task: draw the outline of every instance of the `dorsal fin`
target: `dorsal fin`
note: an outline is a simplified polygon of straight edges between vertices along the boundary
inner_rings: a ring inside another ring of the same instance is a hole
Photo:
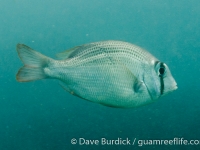
[[[64,51],[56,54],[56,57],[60,59],[67,59],[73,52],[81,47],[82,46],[77,46],[75,47],[74,47],[70,49]]]
[[[57,54],[56,53],[57,58],[62,59],[73,58],[74,56],[78,56],[80,54],[84,51],[90,50],[89,49],[94,47],[95,45],[96,47],[96,43],[89,43],[91,44],[86,44],[74,47],[65,51],[61,52]]]

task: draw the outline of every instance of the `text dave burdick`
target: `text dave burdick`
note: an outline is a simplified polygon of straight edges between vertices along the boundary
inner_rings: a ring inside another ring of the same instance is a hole
[[[190,145],[199,145],[200,147],[200,140],[187,140],[183,138],[180,138],[176,137],[170,140],[163,140],[156,139],[152,140],[148,140],[133,138],[124,138],[108,139],[104,138],[98,139],[93,139],[79,138],[75,138],[71,139],[71,144],[76,145],[132,145],[139,146],[156,145]]]

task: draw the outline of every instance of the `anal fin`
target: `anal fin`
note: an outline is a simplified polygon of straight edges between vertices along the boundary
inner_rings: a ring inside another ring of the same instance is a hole
[[[77,94],[67,86],[67,84],[63,82],[59,82],[60,86],[66,91],[72,95],[76,96],[82,99],[89,101],[89,100],[86,99],[82,97]]]

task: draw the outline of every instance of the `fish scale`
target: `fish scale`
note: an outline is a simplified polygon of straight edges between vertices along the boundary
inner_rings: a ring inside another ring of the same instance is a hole
[[[134,76],[122,63],[121,66],[119,64],[114,66],[115,62],[111,60],[105,55],[103,58],[99,56],[100,60],[95,58],[95,62],[89,63],[93,65],[92,66],[82,62],[81,64],[85,64],[84,65],[73,67],[75,66],[71,66],[70,68],[64,70],[60,70],[61,72],[65,72],[66,76],[62,81],[66,83],[67,90],[73,92],[82,97],[91,101],[99,103],[104,103],[110,106],[112,105],[117,106],[119,103],[119,101],[126,101],[127,105],[132,105],[129,103],[136,103],[133,101],[131,102],[132,99],[136,99],[138,94],[134,94],[133,86],[135,77]],[[62,76],[56,76],[56,78],[62,78]],[[79,83],[74,87],[73,85],[76,83]],[[124,72],[123,74],[119,74],[119,72]],[[109,102],[104,100],[109,99]],[[114,96],[113,93],[117,93]],[[102,87],[106,87],[107,88],[102,88]],[[92,61],[88,61],[86,62],[90,62]],[[118,60],[113,59],[116,61]],[[128,73],[125,72],[128,71]],[[98,62],[100,61],[101,63]],[[112,61],[111,63],[109,62]],[[145,94],[148,92],[144,93]],[[90,93],[89,95],[87,94]],[[116,100],[119,99],[121,100]]]

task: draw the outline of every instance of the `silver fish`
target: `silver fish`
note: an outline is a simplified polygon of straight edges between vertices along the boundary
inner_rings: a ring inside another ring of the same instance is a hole
[[[34,81],[35,80],[49,78],[59,79],[63,88],[70,93],[86,100],[112,107],[125,108],[132,108],[152,103],[162,96],[177,89],[177,85],[169,70],[168,66],[164,63],[160,61],[148,52],[145,50],[137,46],[126,42],[118,41],[102,41],[78,46],[63,52],[57,54],[59,60],[55,60],[35,51],[24,44],[17,44],[17,50],[18,54],[24,65],[18,72],[16,76],[17,81],[22,82]]]

